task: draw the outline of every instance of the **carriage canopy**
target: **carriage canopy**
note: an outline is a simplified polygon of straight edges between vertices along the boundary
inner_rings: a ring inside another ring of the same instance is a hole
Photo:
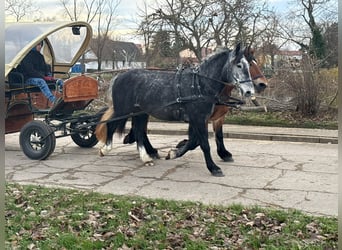
[[[42,49],[46,62],[52,66],[54,71],[68,73],[70,69],[86,51],[92,36],[92,29],[89,23],[78,21],[76,22],[50,22],[14,23],[6,23],[5,28],[5,75],[6,77],[11,70],[17,67],[29,51],[36,46],[39,42],[44,40],[44,45]]]

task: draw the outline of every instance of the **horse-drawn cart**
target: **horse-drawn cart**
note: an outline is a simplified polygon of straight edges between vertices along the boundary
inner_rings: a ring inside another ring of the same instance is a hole
[[[5,73],[6,81],[5,94],[6,106],[5,133],[20,132],[19,141],[21,148],[26,156],[32,159],[41,160],[48,158],[55,149],[56,138],[70,136],[76,144],[82,147],[92,147],[98,143],[94,132],[96,124],[102,114],[101,112],[95,113],[84,112],[86,108],[98,95],[98,83],[94,78],[84,75],[70,76],[70,70],[87,49],[92,36],[92,28],[87,22],[58,22],[56,23],[7,23],[5,30]],[[24,77],[17,69],[24,57],[41,41],[45,41],[41,52],[53,74],[53,79],[59,78],[64,80],[63,89],[61,93],[57,90],[56,81],[48,82],[49,88],[59,99],[58,104],[52,105],[42,93],[38,87],[28,85],[24,83]]]

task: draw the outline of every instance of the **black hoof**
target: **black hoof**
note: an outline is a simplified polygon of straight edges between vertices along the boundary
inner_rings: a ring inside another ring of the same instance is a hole
[[[224,175],[221,169],[217,169],[212,171],[211,170],[211,174],[216,177],[224,177]]]
[[[234,162],[234,159],[231,157],[228,156],[221,159],[225,162]]]
[[[221,151],[217,151],[218,156],[225,162],[232,162],[234,161],[231,153],[225,150],[219,150]]]
[[[160,159],[160,157],[157,151],[156,153],[150,154],[150,157],[154,159]]]

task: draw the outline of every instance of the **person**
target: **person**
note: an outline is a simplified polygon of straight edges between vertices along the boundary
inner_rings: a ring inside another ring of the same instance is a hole
[[[54,79],[51,75],[50,69],[50,65],[46,64],[44,57],[40,52],[43,45],[43,41],[42,41],[34,47],[25,57],[22,61],[20,65],[20,70],[24,77],[25,84],[29,85],[33,85],[39,87],[42,92],[51,103],[55,104],[57,100],[56,96],[52,93],[48,86],[47,81],[56,81],[60,89],[62,88],[63,82],[61,79]]]

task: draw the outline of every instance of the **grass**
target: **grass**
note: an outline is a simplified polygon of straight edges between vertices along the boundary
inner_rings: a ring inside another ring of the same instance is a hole
[[[6,249],[134,249],[264,249],[337,249],[337,218],[310,216],[295,210],[287,211],[283,210],[263,209],[259,207],[244,207],[240,205],[233,205],[228,207],[218,206],[206,206],[200,203],[155,199],[145,199],[138,197],[128,197],[86,192],[29,185],[6,184]]]
[[[260,112],[248,112],[236,110],[231,110],[225,117],[225,123],[228,124],[246,125],[257,126],[282,127],[297,128],[324,129],[338,130],[338,125],[337,114],[325,113],[327,114],[320,114],[314,117],[304,117],[295,112],[266,112],[268,113]],[[150,121],[161,121],[153,117],[150,117]]]
[[[231,124],[250,125],[265,126],[288,127],[306,128],[325,129],[338,129],[338,125],[337,114],[334,114],[334,112],[329,113],[329,112],[319,114],[313,117],[304,117],[294,111],[290,112],[266,112],[268,113],[260,112],[245,112],[237,110],[232,110],[227,116],[226,114],[225,122]]]

